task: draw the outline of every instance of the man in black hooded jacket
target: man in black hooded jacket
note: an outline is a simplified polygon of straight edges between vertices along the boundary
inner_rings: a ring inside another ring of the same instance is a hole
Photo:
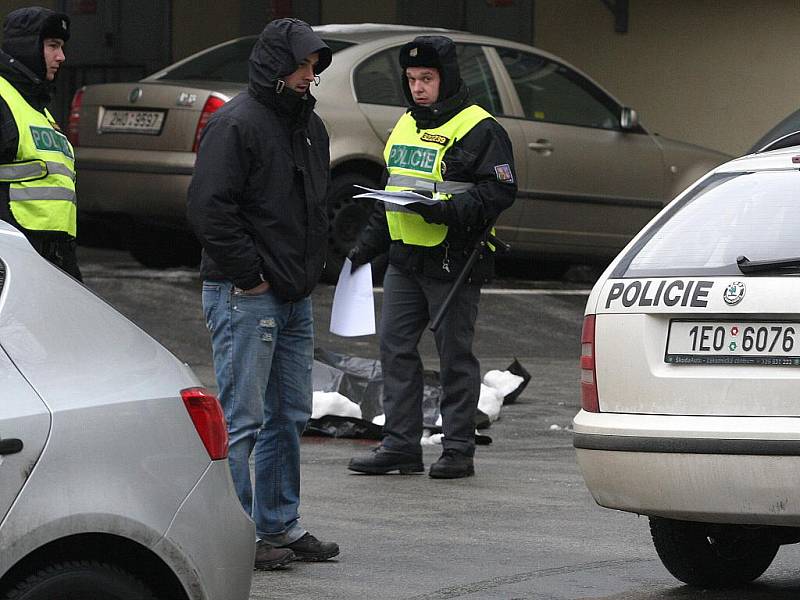
[[[426,325],[438,311],[477,242],[502,211],[512,205],[516,191],[512,148],[507,133],[490,114],[472,102],[459,73],[455,44],[444,36],[419,36],[401,48],[402,85],[411,108],[400,118],[387,142],[384,155],[389,173],[387,190],[412,189],[441,201],[430,204],[419,202],[402,207],[388,202],[377,208],[349,257],[355,269],[388,249],[390,262],[385,277],[380,332],[381,361],[383,370],[385,423],[382,443],[372,454],[350,460],[349,470],[371,474],[423,472],[421,441],[422,429],[423,367],[417,346]],[[493,275],[493,257],[491,251],[481,257],[451,304],[434,336],[441,363],[443,454],[428,472],[432,478],[458,478],[474,475],[474,418],[480,391],[480,369],[472,348],[481,285]]]
[[[2,50],[0,54],[0,217],[22,231],[36,250],[45,258],[79,280],[81,275],[76,256],[76,210],[74,156],[73,149],[46,108],[50,101],[52,84],[64,59],[63,45],[70,37],[68,16],[42,7],[27,7],[10,12],[4,20]]]
[[[294,558],[311,561],[327,560],[339,553],[338,544],[320,541],[300,526],[298,513],[300,486],[299,440],[312,410],[313,316],[310,295],[323,269],[328,225],[325,201],[329,176],[329,138],[321,120],[314,112],[310,84],[331,62],[331,50],[302,20],[280,19],[266,25],[250,55],[249,88],[219,109],[210,119],[202,135],[188,197],[188,218],[202,246],[203,308],[211,336],[216,378],[229,432],[229,461],[236,490],[244,509],[253,517],[257,529],[256,568],[272,569]],[[255,482],[251,483],[248,457],[255,452]]]

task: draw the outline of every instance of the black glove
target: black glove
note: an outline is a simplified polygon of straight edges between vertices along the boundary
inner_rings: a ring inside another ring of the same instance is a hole
[[[351,273],[352,273],[361,266],[368,263],[369,259],[364,251],[359,246],[355,246],[348,253],[347,257],[351,262]]]
[[[420,202],[408,203],[405,207],[421,215],[426,222],[438,224],[447,224],[448,209],[447,202],[443,201],[440,201],[434,204],[427,204]]]

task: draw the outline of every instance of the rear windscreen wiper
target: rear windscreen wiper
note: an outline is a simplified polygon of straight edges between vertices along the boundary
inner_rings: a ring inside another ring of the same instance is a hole
[[[745,256],[738,256],[736,260],[737,265],[742,273],[751,273],[775,271],[793,271],[796,269],[800,270],[800,257],[796,257],[775,259],[752,261]]]

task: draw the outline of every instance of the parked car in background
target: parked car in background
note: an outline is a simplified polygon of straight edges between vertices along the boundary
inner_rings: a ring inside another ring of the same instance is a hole
[[[247,600],[254,558],[255,528],[236,497],[227,462],[227,432],[220,405],[182,362],[86,288],[39,256],[18,231],[0,220],[0,460],[0,598],[34,600],[62,598],[165,600]]]
[[[754,580],[768,568],[781,544],[800,542],[800,501],[797,494],[800,465],[800,405],[797,400],[800,377],[800,306],[797,301],[800,272],[800,144],[790,148],[746,156],[720,166],[681,195],[635,237],[598,280],[587,301],[581,344],[582,409],[574,419],[574,444],[586,484],[599,505],[648,516],[654,545],[664,565],[678,580],[700,587],[726,587]]]
[[[342,260],[366,222],[371,200],[353,200],[354,185],[377,187],[384,176],[383,147],[394,124],[405,109],[397,58],[400,46],[417,35],[439,33],[455,39],[462,75],[477,102],[498,118],[513,140],[519,189],[518,202],[503,214],[497,225],[499,235],[519,253],[529,253],[550,259],[609,260],[678,192],[729,156],[651,134],[639,123],[636,111],[623,105],[584,74],[557,57],[527,45],[457,31],[388,25],[322,25],[314,28],[334,50],[333,62],[313,92],[318,99],[317,108],[331,135],[332,184],[329,199],[330,224],[328,278],[336,277]],[[249,54],[255,38],[249,36],[221,44],[181,61],[139,82],[91,85],[76,92],[67,129],[76,148],[79,182],[79,209],[84,218],[100,217],[106,228],[112,217],[121,217],[133,255],[149,266],[175,262],[175,235],[158,233],[168,227],[185,232],[185,198],[200,135],[211,114],[230,98],[246,88]]]
[[[786,117],[767,132],[748,150],[748,154],[797,145],[800,145],[800,110],[797,110]]]

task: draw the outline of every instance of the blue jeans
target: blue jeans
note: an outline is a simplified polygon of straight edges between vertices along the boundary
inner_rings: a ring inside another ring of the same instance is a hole
[[[299,524],[300,465],[300,437],[312,412],[313,314],[310,297],[294,302],[283,302],[270,291],[256,296],[247,296],[235,290],[229,281],[204,281],[202,299],[205,318],[211,337],[216,379],[229,433],[229,463],[236,491],[245,510],[254,519],[258,537],[277,547],[292,543],[307,533]],[[255,469],[254,487],[250,476],[249,457],[254,452]]]

